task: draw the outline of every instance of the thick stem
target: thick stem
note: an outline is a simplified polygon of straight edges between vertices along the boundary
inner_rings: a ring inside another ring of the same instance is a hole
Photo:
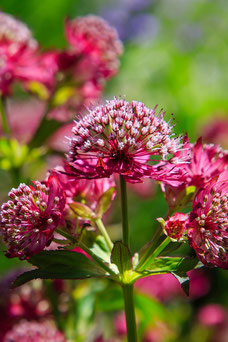
[[[7,136],[9,135],[10,131],[8,123],[7,118],[5,107],[6,107],[5,102],[5,98],[2,96],[0,96],[0,107],[2,126],[3,133]]]
[[[133,290],[133,285],[122,285],[124,299],[125,309],[125,315],[126,319],[127,331],[128,342],[137,342],[137,335],[136,322],[134,305]]]
[[[123,238],[123,242],[130,247],[129,244],[129,233],[128,214],[128,210],[127,195],[127,191],[126,182],[123,176],[121,175],[120,174],[120,178],[121,196],[121,200],[122,218],[122,226]]]
[[[110,251],[112,251],[113,245],[113,244],[110,238],[102,221],[100,218],[99,218],[95,220],[95,222],[97,226],[104,238]]]

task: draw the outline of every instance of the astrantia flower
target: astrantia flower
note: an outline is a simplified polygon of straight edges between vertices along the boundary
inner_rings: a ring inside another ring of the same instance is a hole
[[[188,216],[187,214],[179,213],[175,213],[174,215],[170,217],[165,221],[163,219],[159,219],[157,220],[161,223],[165,234],[170,237],[171,240],[175,241],[179,241],[183,236],[186,230],[186,225],[188,220]]]
[[[92,211],[96,212],[96,209],[103,194],[110,189],[117,187],[113,178],[95,179],[91,180],[83,179],[76,179],[68,177],[64,174],[60,173],[56,173],[56,177],[58,177],[60,183],[65,193],[66,199],[66,209],[70,203],[76,202],[80,202],[88,206]],[[115,196],[115,192],[113,192],[112,200]],[[55,173],[55,170],[52,171]]]
[[[33,81],[41,83],[49,89],[53,86],[55,73],[57,69],[56,53],[52,52],[43,54],[39,54],[37,50],[38,46],[37,42],[33,39],[32,35],[27,26],[14,18],[0,11],[0,92],[5,95],[9,94],[11,90],[11,86],[14,81],[22,81],[27,87],[29,81]]]
[[[65,203],[65,199],[63,191],[59,184],[58,180],[54,176],[50,176],[47,182],[43,184],[38,181],[34,182],[34,186],[29,186],[22,184],[16,189],[12,189],[9,193],[10,200],[2,205],[1,210],[1,233],[8,247],[7,257],[18,257],[22,259],[29,257],[43,250],[52,240],[55,228],[61,223],[63,223],[63,212]]]
[[[228,166],[228,153],[222,149],[219,145],[209,144],[202,144],[202,138],[199,138],[195,144],[190,144],[188,137],[186,136],[182,151],[177,151],[174,156],[174,158],[182,159],[187,161],[175,167],[182,170],[183,176],[183,182],[179,184],[179,186],[175,188],[169,185],[162,185],[162,189],[165,193],[166,199],[168,203],[171,208],[175,208],[178,204],[179,201],[183,199],[183,192],[186,188],[190,186],[194,186],[198,189],[203,187],[213,178],[217,176],[222,172],[226,170]],[[167,169],[166,165],[163,166],[164,170]]]
[[[104,20],[100,17],[92,15],[85,17],[79,17],[73,20],[66,20],[66,35],[67,39],[77,53],[92,56],[99,70],[105,78],[112,76],[116,73],[118,69],[119,63],[118,57],[122,54],[122,45],[118,37],[116,30],[112,27]]]
[[[114,173],[118,173],[124,176],[127,181],[132,182],[139,182],[145,176],[161,180],[168,180],[172,172],[172,168],[168,173],[149,165],[149,160],[151,156],[158,156],[164,160],[168,159],[170,154],[176,153],[181,146],[179,138],[173,137],[172,126],[163,119],[164,113],[160,112],[158,116],[155,115],[155,111],[146,107],[143,103],[135,101],[129,103],[121,99],[114,99],[106,104],[98,106],[89,112],[89,114],[76,121],[72,131],[75,136],[71,139],[68,157],[69,164],[67,172],[77,178],[99,178],[108,177]]]
[[[191,213],[190,218],[188,233],[190,245],[194,248],[198,257],[204,264],[208,266],[212,264],[222,268],[228,269],[228,193],[228,171],[224,171],[217,179],[213,179],[209,185],[205,186],[205,188],[200,190],[193,201],[193,209]]]
[[[43,323],[33,322],[27,322],[25,321],[13,327],[13,329],[7,333],[5,337],[3,342],[17,342],[21,341],[26,342],[46,342],[44,341],[53,342],[66,342],[66,340],[61,332],[58,331],[54,326]]]

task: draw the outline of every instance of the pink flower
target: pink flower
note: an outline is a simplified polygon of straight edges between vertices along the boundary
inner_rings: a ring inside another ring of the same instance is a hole
[[[61,332],[58,331],[55,327],[50,324],[44,323],[39,323],[35,321],[31,322],[26,322],[26,321],[14,326],[11,331],[8,332],[5,337],[3,342],[17,342],[21,341],[26,342],[42,342],[46,341],[53,342],[66,342],[66,340]]]
[[[168,236],[169,236],[171,240],[178,241],[182,238],[186,230],[186,226],[188,221],[188,215],[186,214],[176,212],[173,216],[169,217],[168,218],[164,223],[164,233]]]
[[[57,70],[56,52],[51,52],[43,54],[39,54],[37,51],[38,45],[36,41],[32,38],[32,35],[27,26],[10,16],[0,11],[0,66],[0,92],[5,95],[8,95],[11,91],[11,86],[14,81],[21,81],[25,86],[30,87],[28,82],[33,81],[41,83],[49,90],[53,87],[55,73]]]
[[[155,298],[162,301],[166,301],[171,299],[176,295],[182,295],[184,294],[178,281],[173,275],[169,274],[163,274],[159,275],[156,275],[150,276],[143,278],[137,280],[135,284],[136,287],[139,291]]]
[[[97,207],[101,198],[103,194],[111,188],[116,188],[115,182],[113,178],[97,179],[92,180],[82,179],[77,179],[70,177],[63,173],[57,172],[53,169],[53,173],[55,173],[65,193],[66,199],[66,210],[69,204],[75,202],[81,202],[88,206],[92,211],[96,212]],[[112,198],[114,199],[116,192],[114,192]]]
[[[201,324],[208,326],[215,326],[223,324],[226,320],[228,316],[227,313],[227,312],[221,305],[217,304],[209,304],[199,309],[199,313],[198,311],[198,319]]]
[[[54,231],[58,225],[63,223],[63,212],[65,203],[65,199],[63,191],[60,186],[58,180],[54,176],[50,176],[47,182],[43,183],[36,181],[33,186],[29,186],[22,184],[16,189],[12,189],[9,193],[10,200],[2,205],[1,210],[1,234],[8,247],[8,250],[6,254],[7,257],[19,257],[20,259],[24,259],[42,251],[45,247],[49,245],[53,237]]]
[[[197,299],[206,295],[207,295],[210,290],[211,286],[210,280],[206,271],[208,270],[205,268],[201,268],[199,269],[195,269],[188,272],[187,273],[189,277],[190,282],[190,286],[189,293],[191,299]]]
[[[143,103],[135,101],[129,103],[121,99],[114,99],[106,104],[95,107],[89,114],[75,122],[75,125],[72,131],[74,135],[70,142],[70,150],[68,154],[68,158],[69,162],[67,172],[68,174],[77,178],[98,178],[109,177],[111,174],[116,173],[123,175],[128,182],[140,182],[143,176],[150,177],[159,180],[167,181],[180,175],[173,174],[171,168],[169,172],[165,172],[161,169],[148,164],[151,156],[158,156],[165,160],[167,159],[169,154],[175,154],[180,147],[180,138],[173,138],[172,126],[163,119],[164,113],[160,112],[159,116],[155,116],[155,111],[146,107]]]
[[[182,159],[188,161],[183,163],[176,166],[177,169],[181,169],[183,175],[182,183],[180,183],[178,187],[174,187],[169,185],[162,184],[162,191],[165,192],[165,196],[170,208],[175,208],[183,196],[183,192],[186,188],[190,186],[194,186],[197,188],[201,188],[205,186],[213,177],[217,176],[226,169],[228,162],[228,156],[227,152],[223,150],[220,146],[211,144],[210,145],[202,144],[202,138],[199,138],[195,144],[190,144],[187,136],[186,135],[182,151],[177,151],[174,156],[174,158]],[[165,165],[164,170],[171,166],[169,165]]]
[[[228,219],[227,215],[228,211],[228,169],[218,177],[214,178],[205,188],[199,190],[193,202],[193,208],[190,216],[190,220],[188,226],[188,234],[190,245],[194,248],[197,255],[204,264],[208,266],[212,264],[218,267],[228,269],[228,256],[227,252],[228,248]]]
[[[90,15],[86,17],[79,17],[71,21],[66,19],[66,35],[67,39],[74,49],[79,55],[83,54],[91,56],[94,60],[100,73],[106,78],[113,76],[117,72],[119,64],[118,58],[122,53],[122,45],[118,38],[116,30],[109,25],[106,21],[101,18],[97,16]]]

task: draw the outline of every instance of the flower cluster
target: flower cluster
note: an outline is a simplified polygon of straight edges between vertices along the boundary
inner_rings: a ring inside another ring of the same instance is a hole
[[[54,53],[39,54],[37,50],[38,46],[37,42],[33,39],[32,34],[27,27],[27,26],[10,16],[0,11],[0,88],[0,92],[5,95],[8,95],[11,91],[11,87],[14,81],[20,81],[27,87],[29,87],[31,81],[42,83],[46,88],[52,90],[54,83],[54,77],[56,70],[56,63],[54,63],[56,57]]]
[[[61,86],[56,95],[55,100],[60,102],[58,107],[51,111],[49,116],[61,121],[66,121],[69,117],[73,117],[75,110],[80,111],[84,111],[85,106],[89,106],[96,103],[99,98],[100,98],[107,80],[114,76],[117,72],[119,67],[119,57],[122,53],[123,49],[122,44],[118,38],[117,31],[104,20],[98,16],[90,15],[85,17],[79,17],[73,20],[66,20],[65,27],[65,33],[69,46],[67,49],[58,53],[57,60],[60,83]],[[65,99],[63,102],[62,97]]]
[[[224,171],[218,178],[211,181],[211,183],[199,191],[193,202],[193,209],[190,215],[188,233],[190,244],[195,250],[200,260],[208,266],[212,264],[219,267],[227,269],[228,267],[228,188],[228,171]]]
[[[66,340],[61,332],[59,332],[56,328],[49,324],[35,322],[28,322],[19,323],[19,324],[13,327],[13,329],[7,333],[5,337],[3,342],[16,342],[20,341],[29,342],[42,342],[46,341],[53,342],[66,342]]]
[[[76,121],[72,131],[74,135],[70,142],[70,150],[68,154],[68,174],[72,175],[77,178],[99,178],[108,177],[115,172],[123,176],[128,182],[137,182],[141,181],[142,177],[149,177],[159,180],[163,179],[167,181],[179,173],[172,172],[172,167],[163,178],[164,171],[149,164],[151,156],[160,156],[163,160],[167,160],[170,154],[174,154],[181,148],[180,138],[173,137],[172,126],[164,120],[164,113],[160,112],[158,116],[155,115],[155,109],[149,109],[142,102],[133,101],[130,103],[121,99],[114,99],[106,104],[95,107],[89,114]]]
[[[174,158],[181,158],[187,161],[182,164],[178,165],[178,168],[181,168],[183,176],[182,182],[176,188],[166,184],[162,184],[162,189],[165,193],[166,200],[171,208],[175,208],[178,204],[178,201],[182,200],[183,190],[190,186],[194,186],[197,189],[203,188],[211,179],[217,176],[227,168],[228,158],[228,153],[222,149],[219,145],[209,144],[202,144],[202,138],[199,138],[195,144],[190,144],[188,137],[186,135],[184,142],[182,151],[178,151],[174,156]]]
[[[29,257],[43,250],[52,240],[55,228],[60,224],[63,223],[63,213],[65,202],[65,197],[63,191],[59,186],[59,182],[54,176],[50,176],[47,182],[43,183],[36,181],[33,186],[29,186],[22,184],[16,189],[12,189],[9,193],[10,200],[2,205],[1,210],[1,231],[4,240],[8,246],[7,257],[13,257],[17,256],[21,259]]]

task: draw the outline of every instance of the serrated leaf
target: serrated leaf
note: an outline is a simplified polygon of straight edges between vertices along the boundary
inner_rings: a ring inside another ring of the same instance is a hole
[[[82,203],[78,202],[76,202],[69,204],[69,205],[72,210],[76,215],[76,216],[81,218],[93,220],[96,216],[96,215],[89,207]]]
[[[93,277],[101,277],[106,276],[105,271],[96,264],[91,260],[84,255],[83,254],[70,251],[42,251],[42,252],[32,257],[28,261],[39,268],[25,273],[18,277],[13,286],[18,286],[32,279],[38,278],[47,279],[83,279]]]
[[[116,242],[115,242],[111,255],[111,262],[117,266],[119,270],[120,274],[122,274],[126,271],[130,270],[132,267],[131,258],[131,254],[129,249],[128,246],[123,243],[119,241],[118,241]]]
[[[153,260],[150,264],[145,267],[147,268],[143,270],[147,272],[149,272],[147,271],[154,273],[160,273],[158,272],[165,273],[178,271],[181,272],[186,272],[194,268],[195,268],[198,263],[198,259],[196,258],[191,258],[171,257],[158,257],[154,259]]]
[[[107,210],[112,200],[115,190],[115,188],[113,187],[104,192],[103,194],[99,200],[96,212],[97,212],[97,217],[100,217],[100,219]]]

